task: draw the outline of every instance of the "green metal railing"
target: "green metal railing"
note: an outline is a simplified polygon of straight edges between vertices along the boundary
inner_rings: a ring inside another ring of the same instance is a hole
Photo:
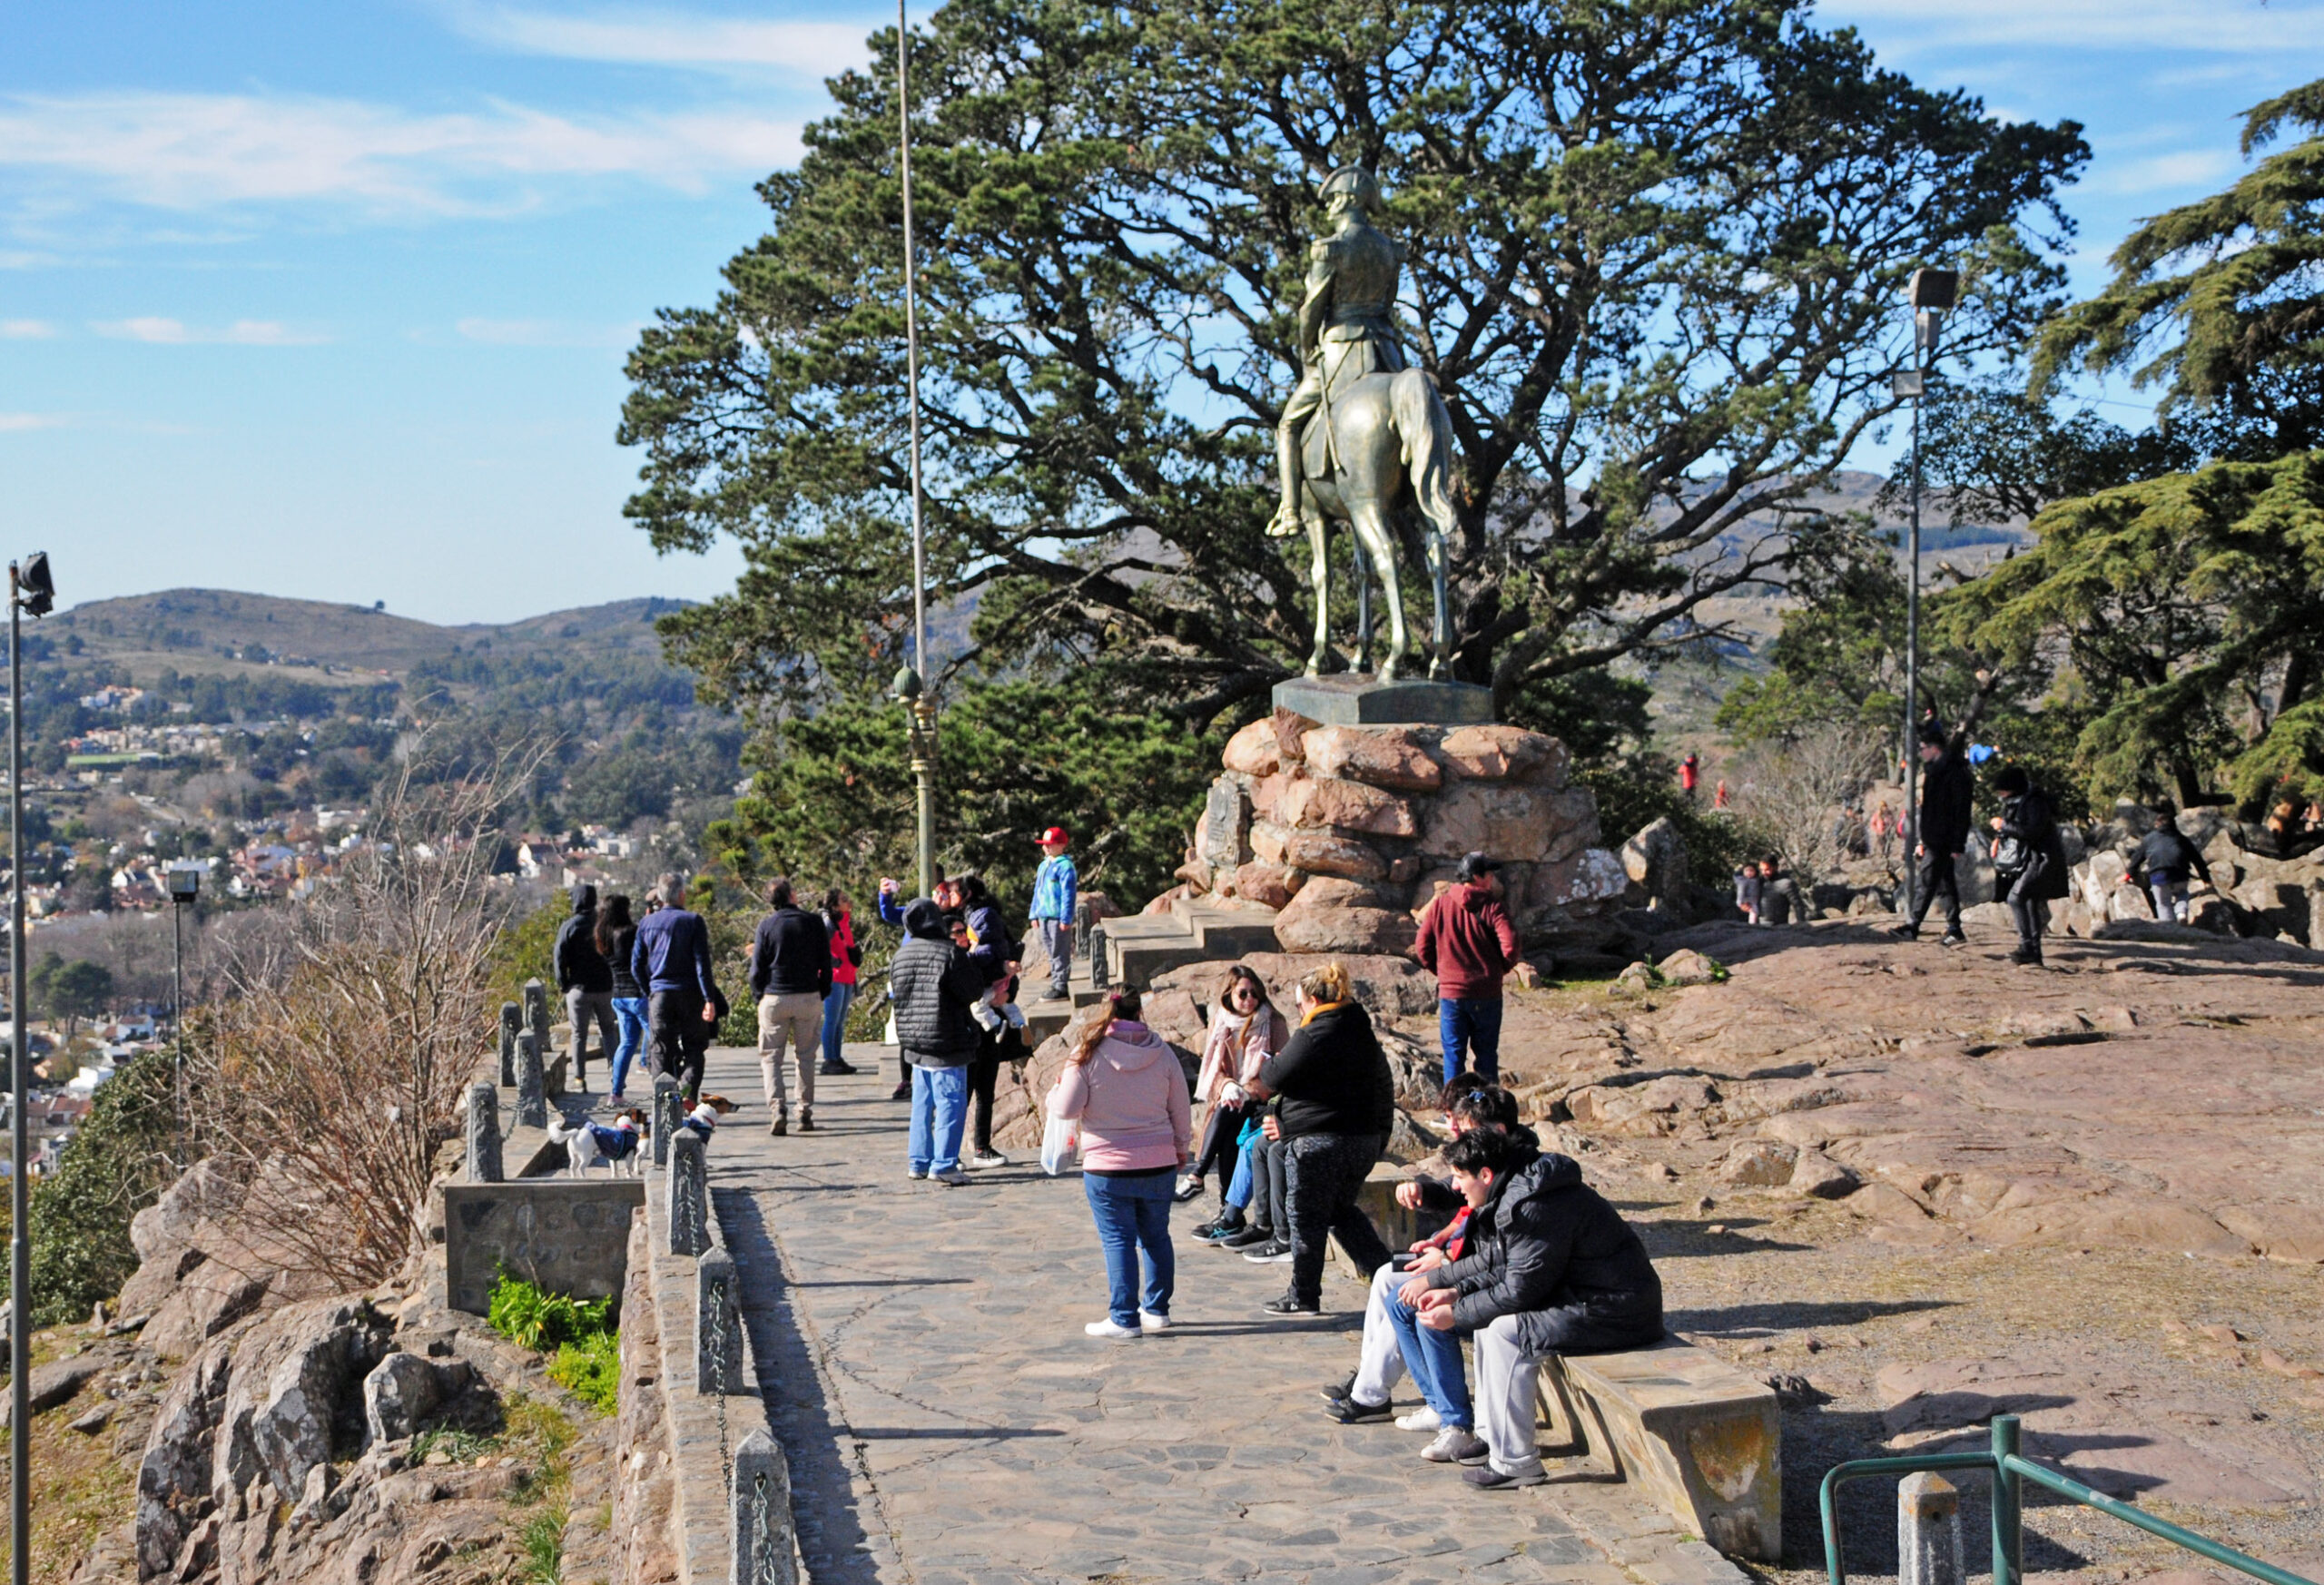
[[[1957,1470],[1982,1470],[1993,1477],[1991,1512],[1993,1585],[2022,1585],[2023,1483],[2027,1481],[2272,1585],[2318,1585],[2310,1580],[2144,1512],[2022,1456],[2020,1417],[1996,1414],[1992,1420],[1990,1451],[1850,1461],[1827,1471],[1820,1487],[1819,1502],[1829,1585],[1846,1585],[1837,1517],[1837,1492],[1842,1484],[1859,1478]]]

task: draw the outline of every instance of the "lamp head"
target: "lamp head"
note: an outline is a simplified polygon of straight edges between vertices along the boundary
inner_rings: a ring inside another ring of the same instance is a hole
[[[893,679],[891,685],[892,695],[898,700],[908,703],[918,698],[922,691],[923,684],[915,669],[908,665],[900,668]]]
[[[169,871],[169,891],[173,902],[182,904],[192,902],[198,895],[202,871],[191,867],[180,867]]]
[[[1941,314],[1955,307],[1960,272],[1950,269],[1921,268],[1915,270],[1909,279],[1906,293],[1909,304],[1916,310],[1934,310]]]
[[[20,604],[25,611],[36,617],[48,614],[54,607],[54,589],[46,552],[35,552],[26,558],[19,570]]]

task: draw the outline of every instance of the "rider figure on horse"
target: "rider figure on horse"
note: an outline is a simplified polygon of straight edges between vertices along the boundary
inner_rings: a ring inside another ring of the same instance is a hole
[[[1312,244],[1298,331],[1304,374],[1282,413],[1276,434],[1282,501],[1267,532],[1279,536],[1297,532],[1301,525],[1302,430],[1311,417],[1366,374],[1400,372],[1407,367],[1391,318],[1404,249],[1368,222],[1381,198],[1377,182],[1371,172],[1352,165],[1334,172],[1323,184],[1322,196],[1335,230]],[[1329,421],[1316,427],[1322,456],[1309,458],[1309,473],[1328,477],[1334,461]]]

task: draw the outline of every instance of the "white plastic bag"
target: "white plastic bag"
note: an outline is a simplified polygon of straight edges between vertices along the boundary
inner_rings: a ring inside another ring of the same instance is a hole
[[[1046,1118],[1040,1157],[1044,1172],[1050,1176],[1059,1176],[1079,1151],[1079,1135],[1078,1119],[1065,1118],[1049,1112]]]

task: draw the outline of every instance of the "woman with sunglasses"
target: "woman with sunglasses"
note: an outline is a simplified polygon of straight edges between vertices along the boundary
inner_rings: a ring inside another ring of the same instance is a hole
[[[1268,1056],[1283,1048],[1290,1034],[1288,1022],[1270,1002],[1265,984],[1251,969],[1238,963],[1228,970],[1211,1018],[1196,1088],[1196,1098],[1208,1108],[1199,1156],[1177,1187],[1176,1197],[1180,1204],[1199,1196],[1209,1170],[1216,1165],[1221,1172],[1221,1192],[1224,1196],[1246,1124],[1254,1124],[1258,1114],[1246,1088]],[[1230,1229],[1241,1223],[1238,1208],[1226,1203],[1212,1230]]]

